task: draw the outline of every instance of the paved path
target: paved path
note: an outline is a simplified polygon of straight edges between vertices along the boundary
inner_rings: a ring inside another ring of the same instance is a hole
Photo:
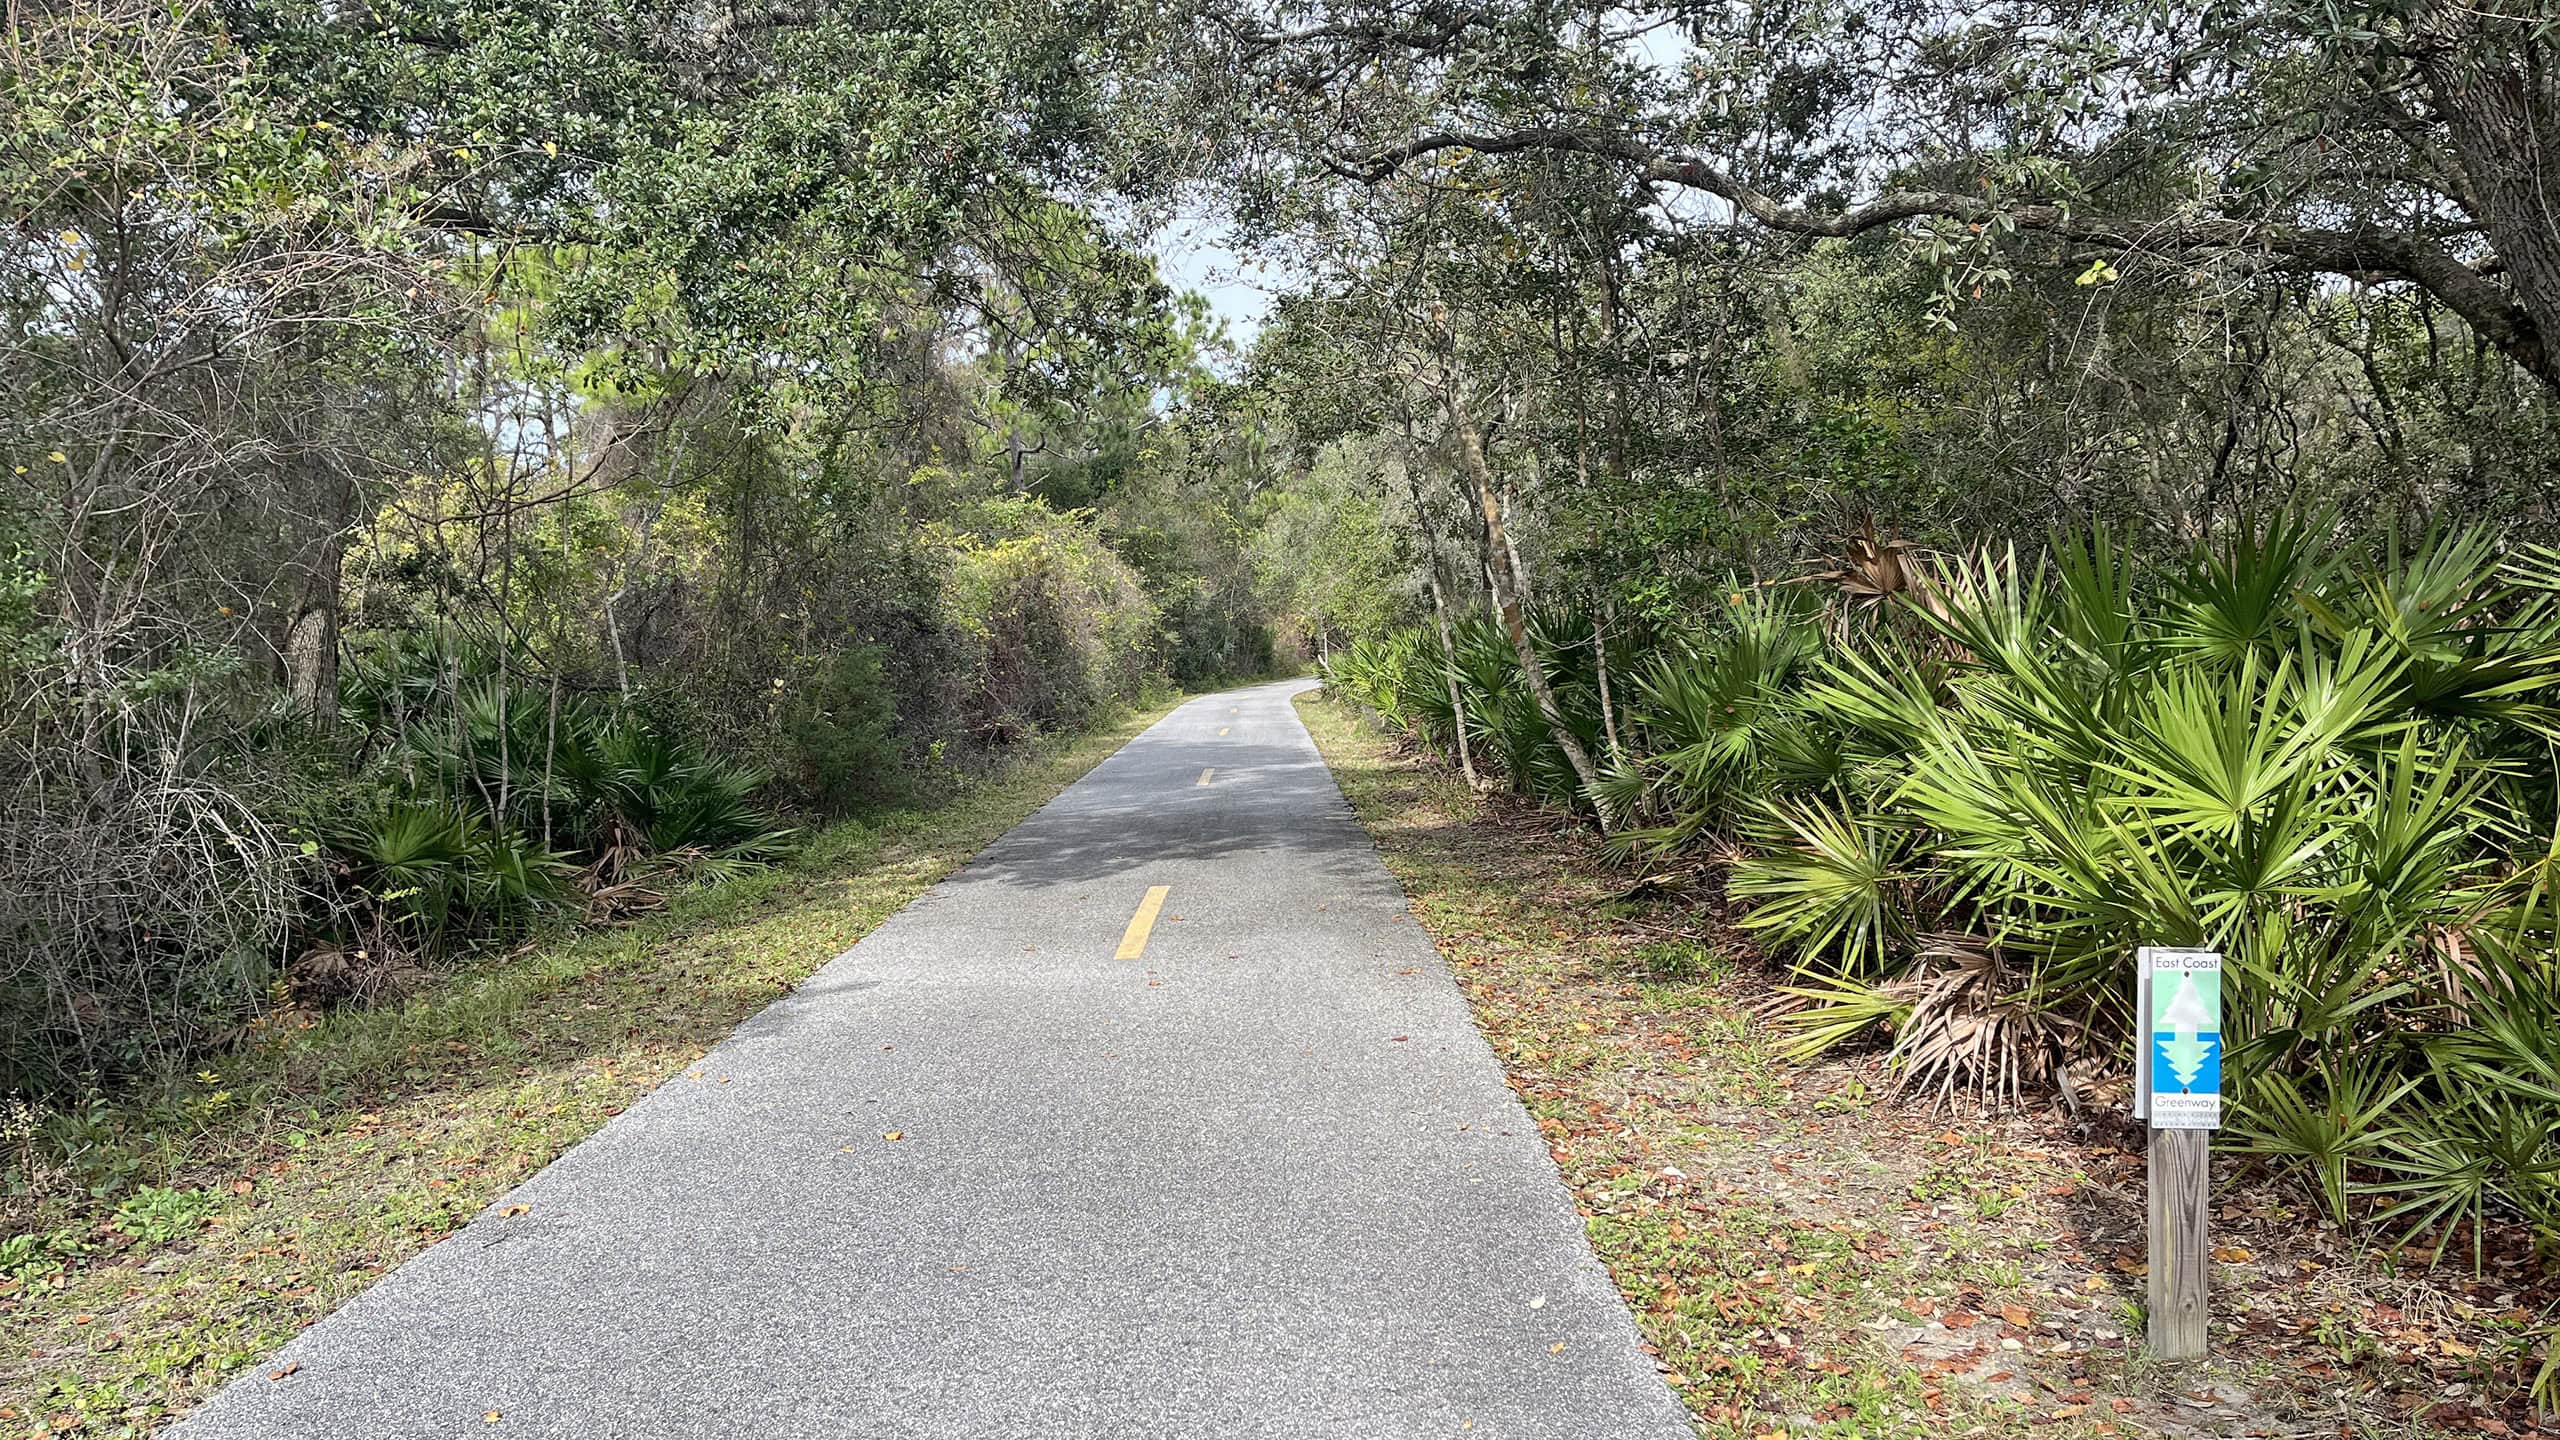
[[[1191,701],[718,1047],[459,1232],[407,1264],[222,1393],[175,1432],[186,1440],[536,1436],[561,1440],[1256,1437],[1650,1440],[1691,1435],[1586,1243],[1562,1185],[1456,990],[1289,707],[1297,681]],[[1115,959],[1149,890],[1163,899],[1138,959]]]

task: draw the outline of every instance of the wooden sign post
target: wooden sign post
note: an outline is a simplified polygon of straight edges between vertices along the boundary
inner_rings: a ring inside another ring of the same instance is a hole
[[[2203,950],[2144,947],[2137,954],[2137,1031],[2143,1051],[2137,1063],[2136,1115],[2148,1119],[2149,1245],[2148,1339],[2154,1355],[2170,1361],[2201,1358],[2206,1351],[2210,1133],[2221,1120],[2221,955]]]

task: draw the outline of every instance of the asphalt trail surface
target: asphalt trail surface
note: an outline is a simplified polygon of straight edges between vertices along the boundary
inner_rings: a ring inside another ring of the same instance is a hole
[[[711,1052],[503,1199],[236,1381],[173,1432],[185,1440],[533,1436],[570,1440],[1052,1437],[1639,1440],[1692,1435],[1585,1241],[1565,1188],[1450,979],[1288,704],[1299,680],[1190,701]],[[1150,928],[1134,922],[1156,886],[1166,887]]]

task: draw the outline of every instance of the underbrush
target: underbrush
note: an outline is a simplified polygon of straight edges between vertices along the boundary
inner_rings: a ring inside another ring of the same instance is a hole
[[[248,643],[139,646],[105,665],[27,608],[5,614],[10,667],[0,673],[0,1090],[42,1105],[49,1129],[85,1095],[169,1083],[243,1037],[345,1002],[377,1003],[565,924],[608,924],[663,907],[679,893],[775,863],[808,825],[931,803],[959,792],[1029,742],[1093,725],[1165,686],[1164,611],[1087,515],[991,499],[883,545],[836,545],[798,571],[708,585],[696,552],[718,553],[699,507],[669,499],[655,529],[616,541],[603,497],[568,496],[568,518],[524,537],[541,571],[503,615],[457,558],[439,553],[433,514],[397,511],[348,563],[348,631],[326,633],[325,701],[297,702],[243,657]],[[598,615],[578,590],[612,583]]]
[[[1610,855],[1686,881],[1722,878],[1753,941],[1793,971],[1785,1028],[1799,1058],[1873,1035],[1889,1040],[1895,1083],[1936,1099],[2010,1104],[2051,1095],[2087,1109],[2119,1103],[2132,1062],[2131,955],[2142,944],[2206,946],[2227,956],[2228,1147],[2293,1180],[2326,1217],[2480,1265],[2491,1247],[2522,1234],[2547,1263],[2560,1249],[2560,913],[2552,882],[2560,785],[2560,557],[2461,532],[2369,554],[2336,549],[2327,526],[2294,520],[2154,559],[2103,532],[2057,537],[2044,555],[1927,556],[1869,534],[1837,568],[1799,583],[1734,587],[1715,623],[1610,634],[1607,705],[1591,619],[1551,613],[1538,626],[1552,684],[1587,750],[1613,758],[1597,787],[1584,794],[1490,627],[1465,633],[1447,664],[1427,631],[1367,644],[1337,657],[1328,679],[1435,747],[1465,741],[1527,792],[1604,820]]]

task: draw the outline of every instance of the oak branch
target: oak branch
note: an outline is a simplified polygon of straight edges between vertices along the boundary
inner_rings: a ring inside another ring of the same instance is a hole
[[[1435,132],[1383,149],[1332,157],[1335,171],[1374,184],[1421,157],[1451,149],[1498,155],[1537,151],[1585,154],[1614,161],[1650,183],[1675,185],[1714,195],[1768,230],[1811,237],[1845,238],[1919,219],[1938,218],[1978,225],[2000,224],[2113,250],[2159,254],[2253,256],[2283,268],[2418,286],[2463,318],[2482,338],[2548,385],[2560,390],[2560,372],[2532,315],[2491,277],[2491,268],[2475,268],[2426,235],[2366,224],[2337,228],[2289,225],[2203,214],[2144,217],[2106,215],[2048,203],[2006,205],[1956,192],[1896,189],[1841,208],[1814,208],[1780,201],[1700,157],[1663,151],[1624,133],[1560,127],[1529,127],[1489,133]]]

